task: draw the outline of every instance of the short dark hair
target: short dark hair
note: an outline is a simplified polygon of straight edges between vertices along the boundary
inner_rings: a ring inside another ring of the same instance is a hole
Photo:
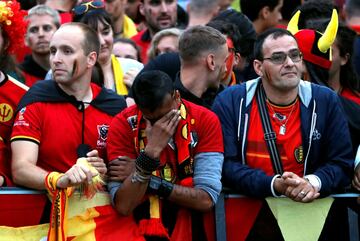
[[[278,28],[273,28],[268,30],[267,30],[259,35],[254,45],[254,58],[262,61],[263,59],[263,45],[266,39],[270,37],[274,39],[275,40],[280,37],[285,36],[291,36],[296,41],[295,37],[287,30]]]
[[[68,26],[75,26],[79,28],[82,32],[83,34],[80,33],[83,37],[82,45],[85,56],[86,55],[90,54],[92,52],[96,52],[97,56],[99,55],[100,47],[100,42],[97,33],[89,26],[83,23],[71,22],[61,25],[60,28],[62,28]]]
[[[235,24],[241,36],[239,46],[240,44],[240,48],[239,51],[242,57],[251,57],[252,53],[253,53],[254,43],[256,39],[257,35],[253,26],[252,23],[247,16],[242,13],[238,12],[237,11],[232,9],[228,9],[228,10],[223,11],[212,20],[222,20],[230,23]]]
[[[235,51],[241,53],[241,37],[242,37],[236,25],[232,23],[227,22],[220,20],[213,20],[206,24],[206,25],[214,28],[218,30],[223,34],[227,36],[227,37],[231,39],[234,45]]]
[[[267,6],[269,7],[270,11],[274,11],[272,10],[279,4],[279,0],[240,0],[240,6],[242,13],[244,13],[251,21],[255,21],[258,17],[261,9]]]
[[[98,23],[100,22],[106,26],[110,26],[112,29],[112,25],[113,23],[111,17],[105,10],[106,9],[99,8],[101,9],[97,9],[91,10],[81,15],[76,15],[75,13],[74,17],[73,22],[80,22],[90,26],[92,28],[96,31],[97,31],[98,27]]]
[[[174,92],[174,88],[172,79],[165,73],[161,71],[157,70],[147,71],[143,72],[136,76],[132,86],[132,91],[135,102],[140,109],[145,109],[151,112],[155,111],[158,108],[162,106],[165,96],[168,94],[172,95]]]
[[[217,30],[211,27],[198,25],[198,26],[191,27],[186,30],[180,35],[179,42],[179,54],[182,62],[183,61],[193,62],[205,52],[210,51],[217,51],[222,45],[226,44],[226,39],[224,35],[223,35]]]
[[[298,10],[302,11],[301,12],[298,24],[298,28],[301,29],[305,29],[309,28],[308,26],[308,22],[315,19],[326,19],[331,18],[333,10],[336,6],[331,2],[327,0],[310,0],[305,2],[296,9],[294,13]]]

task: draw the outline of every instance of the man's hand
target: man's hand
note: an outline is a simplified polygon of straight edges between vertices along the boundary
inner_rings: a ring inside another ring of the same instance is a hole
[[[89,168],[85,167],[84,165],[76,164],[74,164],[62,177],[61,176],[57,182],[57,187],[60,188],[66,188],[68,187],[80,185],[82,183],[86,182],[90,183],[92,181],[92,177],[93,177],[99,174],[91,172]]]
[[[106,164],[105,164],[103,159],[99,157],[98,152],[97,150],[93,150],[87,153],[87,158],[86,158],[89,164],[90,164],[98,171],[100,175],[104,175],[107,173],[107,169]]]
[[[5,181],[4,177],[0,175],[0,187],[4,185],[4,181]]]
[[[284,195],[290,198],[295,201],[302,202],[310,202],[319,197],[321,195],[320,194],[306,179],[302,178],[295,174],[291,172],[284,172],[282,176],[282,178],[284,181],[285,185],[287,185]]]
[[[355,169],[355,170],[352,182],[353,187],[359,191],[360,191],[360,164],[358,164],[356,168]]]
[[[115,159],[109,163],[109,176],[110,181],[123,181],[135,171],[135,159],[132,159],[126,156],[120,156],[116,159]]]
[[[175,109],[170,111],[160,119],[156,121],[153,125],[146,119],[147,124],[146,129],[146,134],[148,143],[145,149],[145,154],[154,159],[158,159],[162,150],[165,148],[169,140],[174,134],[180,119],[180,112]]]

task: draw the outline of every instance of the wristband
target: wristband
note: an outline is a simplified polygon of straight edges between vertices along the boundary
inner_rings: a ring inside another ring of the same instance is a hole
[[[158,159],[154,159],[146,155],[145,151],[141,149],[140,153],[135,162],[136,166],[136,169],[141,173],[151,174],[152,171],[156,170],[156,169],[160,164],[160,160]]]
[[[132,174],[131,182],[134,183],[138,182],[141,183],[145,183],[150,180],[151,174],[148,174],[140,172],[137,170],[136,169],[133,175]]]
[[[165,198],[169,197],[172,191],[174,186],[172,183],[165,180],[159,177],[155,176],[151,176],[150,179],[148,186],[148,190],[147,188],[148,193],[155,194],[159,196],[160,197]]]

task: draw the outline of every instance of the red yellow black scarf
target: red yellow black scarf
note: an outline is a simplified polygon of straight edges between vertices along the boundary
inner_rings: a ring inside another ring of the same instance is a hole
[[[177,129],[173,137],[176,148],[177,163],[174,164],[179,169],[175,172],[181,172],[186,174],[176,183],[183,186],[193,187],[193,180],[192,176],[193,172],[193,162],[191,150],[191,123],[192,119],[191,119],[183,102],[179,106],[180,114],[181,118],[177,127]],[[149,212],[150,214],[150,218],[140,220],[139,227],[141,234],[148,236],[154,236],[170,239],[168,232],[161,222],[161,201],[157,195],[149,195],[150,208]],[[144,149],[147,143],[145,131],[146,125],[141,112],[138,110],[137,119],[137,127],[134,131],[135,147],[138,154]],[[164,152],[162,152],[160,159],[161,165],[164,167],[167,161],[163,156]],[[183,220],[190,220],[190,225],[188,222],[187,224],[190,230],[191,224],[191,219],[184,217]],[[160,176],[160,171],[158,170],[153,172],[153,175]],[[190,163],[190,165],[183,165],[186,163]],[[184,212],[179,211],[180,215]],[[178,170],[180,169],[187,169],[185,170]]]

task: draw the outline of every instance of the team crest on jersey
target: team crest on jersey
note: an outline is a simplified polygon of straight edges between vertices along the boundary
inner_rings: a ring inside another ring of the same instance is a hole
[[[137,115],[133,115],[135,116],[131,116],[127,118],[127,120],[129,124],[133,131],[137,128]]]
[[[104,124],[102,125],[97,125],[98,135],[97,146],[101,148],[105,148],[106,146],[106,142],[108,134],[109,125]]]
[[[296,160],[298,164],[302,164],[304,161],[304,159],[303,146],[301,146],[297,147],[294,151],[294,155]]]
[[[0,106],[0,122],[7,122],[11,120],[13,116],[13,109],[9,104],[5,103],[1,103]]]

